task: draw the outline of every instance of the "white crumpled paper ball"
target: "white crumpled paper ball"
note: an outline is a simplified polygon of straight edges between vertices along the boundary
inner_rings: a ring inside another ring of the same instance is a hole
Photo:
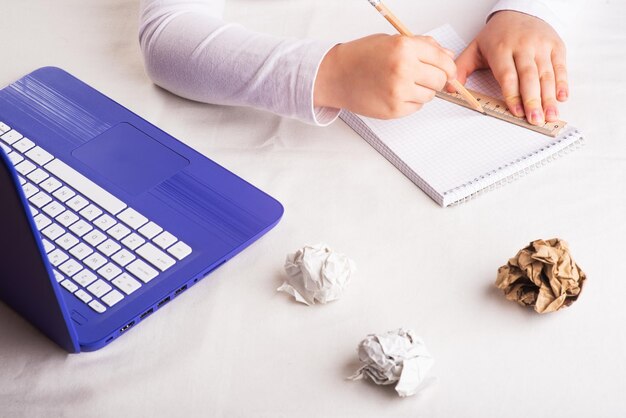
[[[282,291],[294,296],[295,300],[311,306],[317,302],[326,303],[340,298],[351,278],[356,268],[354,262],[344,255],[333,251],[325,244],[318,244],[312,246],[308,245],[287,256],[285,263],[285,268],[288,278],[277,290]]]
[[[418,392],[419,387],[428,373],[434,362],[422,339],[411,330],[399,329],[394,331],[390,331],[385,334],[371,334],[361,341],[358,347],[359,360],[365,364],[349,379],[354,380],[369,378],[379,385],[389,385],[397,382],[395,389],[401,397],[411,396]]]

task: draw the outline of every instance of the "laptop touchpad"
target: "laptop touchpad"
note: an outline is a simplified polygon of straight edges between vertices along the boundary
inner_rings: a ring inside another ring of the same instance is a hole
[[[98,172],[124,190],[133,195],[138,195],[159,184],[173,175],[189,164],[188,160],[160,143],[128,123],[120,123],[73,151],[73,156]]]

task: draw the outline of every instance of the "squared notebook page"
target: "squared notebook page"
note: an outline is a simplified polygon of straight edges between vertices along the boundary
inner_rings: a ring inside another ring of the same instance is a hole
[[[420,111],[401,119],[385,121],[358,116],[345,111],[342,118],[406,175],[441,205],[446,206],[468,197],[534,165],[566,148],[581,139],[573,127],[566,127],[558,138],[552,138],[476,112],[438,98],[436,98]],[[481,71],[472,75],[467,83],[467,87],[494,97],[501,98],[499,86],[489,71]],[[428,33],[458,55],[466,45],[450,26],[446,25]]]

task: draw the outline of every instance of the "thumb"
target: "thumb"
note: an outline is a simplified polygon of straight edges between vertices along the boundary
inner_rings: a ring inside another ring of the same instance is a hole
[[[485,64],[477,44],[474,40],[459,56],[456,61],[457,71],[457,80],[464,85],[467,79],[472,73],[478,69],[485,68]],[[449,85],[449,92],[451,88]],[[454,91],[453,87],[451,91]]]

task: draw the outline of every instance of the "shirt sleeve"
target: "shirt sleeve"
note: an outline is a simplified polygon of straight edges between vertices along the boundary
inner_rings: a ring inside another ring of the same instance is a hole
[[[517,11],[540,18],[552,26],[561,37],[565,37],[569,30],[571,23],[575,18],[582,6],[584,0],[499,0],[491,10],[488,15],[487,21],[496,11],[509,10]]]
[[[224,0],[141,0],[139,38],[147,73],[157,85],[188,99],[215,104],[253,107],[320,126],[328,125],[336,119],[339,113],[339,109],[314,107],[314,85],[320,65],[327,52],[336,44],[322,41],[281,38],[252,31],[236,24],[224,22],[222,18]]]

